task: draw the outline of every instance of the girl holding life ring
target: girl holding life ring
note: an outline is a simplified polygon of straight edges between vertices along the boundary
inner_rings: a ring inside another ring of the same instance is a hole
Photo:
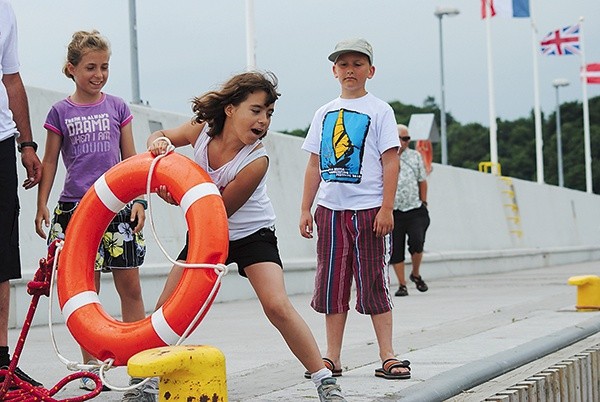
[[[276,77],[269,73],[248,72],[231,77],[220,89],[209,92],[194,99],[192,108],[195,114],[193,120],[178,127],[153,133],[147,142],[151,152],[158,154],[163,151],[166,141],[155,141],[162,137],[167,137],[175,147],[190,145],[194,148],[194,159],[210,176],[221,191],[228,217],[230,242],[227,263],[233,262],[237,263],[240,275],[248,278],[270,322],[277,328],[292,351],[305,367],[319,391],[339,395],[336,400],[344,401],[330,369],[326,367],[314,338],[309,328],[290,302],[285,289],[283,272],[274,229],[275,219],[274,209],[266,192],[266,177],[269,161],[265,148],[261,140],[267,134],[278,95]],[[173,283],[178,283],[182,268],[174,265],[158,305],[173,292]],[[167,184],[156,191],[168,202],[174,202],[171,188]],[[178,259],[182,260],[195,244],[191,236]]]

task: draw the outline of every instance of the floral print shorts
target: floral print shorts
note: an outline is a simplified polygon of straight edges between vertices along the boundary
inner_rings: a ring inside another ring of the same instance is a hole
[[[146,251],[145,241],[142,233],[132,233],[136,223],[131,224],[130,220],[131,214],[131,204],[128,204],[120,211],[110,223],[102,238],[96,257],[95,266],[95,270],[107,272],[114,268],[118,269],[135,268],[143,264]],[[59,202],[55,209],[51,227],[48,238],[48,244],[57,239],[64,240],[67,226],[76,208],[78,203],[72,202]]]

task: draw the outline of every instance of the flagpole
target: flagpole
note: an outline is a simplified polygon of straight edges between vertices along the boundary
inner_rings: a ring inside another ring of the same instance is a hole
[[[497,128],[495,107],[494,94],[493,71],[491,36],[491,0],[485,0],[486,14],[486,28],[487,50],[488,94],[489,109],[490,139],[490,150],[491,170],[493,174],[497,174],[498,170],[497,135]]]
[[[139,63],[138,53],[137,30],[136,4],[136,0],[129,0],[129,21],[130,43],[131,67],[132,102],[134,104],[143,104],[140,97]]]
[[[254,30],[254,11],[253,0],[246,0],[246,45],[247,71],[251,71],[256,69],[255,47]]]
[[[534,18],[533,5],[534,1],[530,0],[529,4],[530,10],[532,47],[533,65],[534,100],[535,139],[536,149],[536,159],[537,183],[544,184],[543,140],[542,133],[542,126],[540,106],[539,85],[538,62],[538,54],[537,29]]]
[[[591,157],[591,143],[590,136],[589,111],[587,89],[587,72],[584,49],[584,43],[583,24],[584,18],[580,17],[579,23],[580,37],[580,47],[581,73],[582,92],[584,135],[585,166],[586,180],[586,190],[589,194],[593,192],[592,179],[592,171],[591,166],[592,162]]]

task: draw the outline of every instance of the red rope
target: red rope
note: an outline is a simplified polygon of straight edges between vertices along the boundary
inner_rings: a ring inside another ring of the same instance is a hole
[[[39,299],[42,295],[49,296],[50,292],[50,284],[55,252],[58,239],[49,246],[47,258],[40,259],[39,267],[34,276],[33,280],[28,283],[27,292],[33,297],[8,369],[0,369],[0,378],[4,378],[0,388],[0,400],[6,402],[35,402],[39,401],[56,402],[78,402],[88,400],[97,396],[102,391],[102,383],[98,375],[85,371],[73,373],[62,379],[51,388],[35,387],[16,376],[14,372],[17,365],[38,304]],[[97,388],[86,394],[68,399],[56,399],[52,397],[68,383],[77,380],[83,377],[91,378],[95,383]]]

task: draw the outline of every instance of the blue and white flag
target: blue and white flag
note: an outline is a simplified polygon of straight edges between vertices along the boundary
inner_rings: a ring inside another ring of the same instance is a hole
[[[517,18],[526,18],[530,17],[529,0],[481,0],[482,7],[481,12],[482,18],[486,18],[487,12],[486,2],[490,4],[491,12],[491,17],[498,16],[498,17]]]

